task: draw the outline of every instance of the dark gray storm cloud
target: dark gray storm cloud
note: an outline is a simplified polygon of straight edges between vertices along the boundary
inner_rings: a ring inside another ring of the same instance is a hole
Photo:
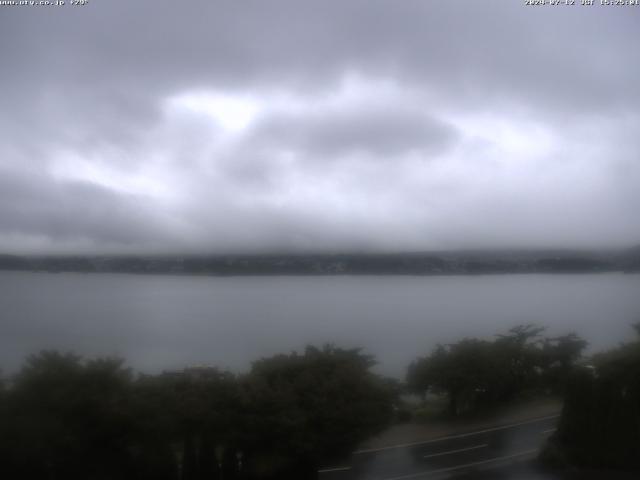
[[[330,161],[343,155],[361,153],[393,160],[393,156],[413,151],[437,151],[449,144],[455,135],[454,130],[443,123],[415,112],[398,109],[371,109],[366,107],[354,111],[314,112],[303,114],[272,116],[259,123],[253,130],[257,143],[277,149],[285,145],[289,148],[299,150],[303,155],[320,157],[322,161]]]
[[[35,175],[19,175],[2,170],[0,180],[0,214],[4,233],[15,234],[14,240],[23,242],[22,247],[32,251],[47,247],[49,242],[69,244],[80,251],[90,251],[100,247],[129,246],[136,247],[141,244],[154,245],[159,236],[171,237],[171,233],[157,220],[152,212],[153,205],[146,203],[145,198],[133,195],[119,195],[110,190],[89,182],[79,181],[57,181]]]
[[[640,7],[527,7],[520,1],[399,2],[352,0],[347,2],[253,1],[199,1],[193,2],[93,0],[87,7],[0,6],[0,55],[3,83],[0,99],[0,249],[7,251],[97,251],[311,249],[417,249],[480,246],[589,246],[634,244],[640,241],[640,224],[635,213],[640,205],[640,146],[635,138],[640,125],[640,63],[636,61]]]

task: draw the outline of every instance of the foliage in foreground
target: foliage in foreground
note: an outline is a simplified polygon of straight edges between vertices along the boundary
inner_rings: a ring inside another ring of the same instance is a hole
[[[508,333],[490,341],[473,338],[466,338],[450,345],[438,345],[430,355],[418,359],[408,367],[407,382],[410,391],[424,396],[432,392],[445,394],[448,401],[448,412],[452,416],[470,413],[507,402],[528,391],[539,391],[561,393],[572,368],[579,359],[587,343],[575,334],[570,334],[553,338],[542,337],[543,328],[530,325],[513,327]]]
[[[356,350],[345,350],[326,345],[323,349],[309,347],[301,354],[280,355],[255,362],[249,374],[238,376],[212,368],[201,367],[153,376],[136,376],[118,360],[104,359],[85,361],[71,354],[44,352],[29,358],[21,371],[6,385],[0,386],[0,467],[5,478],[74,479],[131,479],[186,480],[220,478],[311,478],[320,462],[349,453],[359,442],[380,430],[390,420],[393,398],[392,389],[382,379],[371,373],[372,359]]]
[[[635,325],[638,336],[635,341],[629,342],[609,351],[596,355],[590,367],[577,370],[570,378],[558,430],[547,445],[542,458],[552,464],[640,471],[640,323]]]

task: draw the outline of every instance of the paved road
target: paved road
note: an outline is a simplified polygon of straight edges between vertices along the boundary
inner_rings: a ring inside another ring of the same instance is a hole
[[[456,478],[457,479],[552,479],[559,478],[538,470],[533,462],[545,440],[555,429],[558,415],[553,415],[502,426],[420,442],[354,452],[348,465],[337,466],[319,471],[318,480],[407,480]]]

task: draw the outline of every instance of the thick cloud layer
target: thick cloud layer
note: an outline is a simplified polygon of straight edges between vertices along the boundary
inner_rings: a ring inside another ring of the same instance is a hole
[[[0,54],[3,82],[0,98],[0,250],[14,252],[141,252],[307,250],[411,250],[470,247],[623,246],[640,242],[640,140],[640,118],[639,7],[586,6],[528,7],[519,1],[396,2],[363,0],[316,2],[285,1],[193,2],[91,0],[87,6],[0,6]]]

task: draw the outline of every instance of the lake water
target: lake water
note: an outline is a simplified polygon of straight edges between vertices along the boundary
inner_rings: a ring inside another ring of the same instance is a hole
[[[575,331],[590,342],[592,351],[607,348],[633,337],[629,324],[640,319],[640,275],[609,274],[563,275],[426,276],[231,277],[161,276],[102,274],[0,272],[0,367],[9,373],[18,367],[26,355],[44,348],[71,350],[84,355],[120,355],[134,368],[150,373],[195,364],[210,364],[238,371],[247,370],[252,360],[268,355],[302,349],[308,343],[319,344],[331,342],[344,347],[361,347],[378,358],[378,372],[402,377],[407,366],[416,356],[428,353],[435,344],[455,341],[464,336],[490,337],[517,324],[531,322],[547,326],[550,335]]]

